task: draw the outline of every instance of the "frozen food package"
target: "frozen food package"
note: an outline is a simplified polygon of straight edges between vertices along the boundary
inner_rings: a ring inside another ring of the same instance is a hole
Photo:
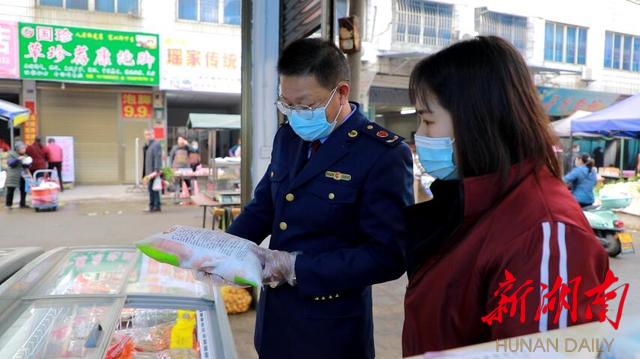
[[[148,256],[158,261],[180,267],[202,271],[220,277],[225,281],[240,286],[261,286],[261,275],[262,269],[260,261],[252,249],[256,244],[252,242],[224,232],[183,226],[174,226],[169,230],[155,235],[135,243],[136,247]]]

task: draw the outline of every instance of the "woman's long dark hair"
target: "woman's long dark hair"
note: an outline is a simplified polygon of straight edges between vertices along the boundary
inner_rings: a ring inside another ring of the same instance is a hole
[[[531,161],[538,165],[545,165],[556,178],[561,176],[560,165],[553,149],[558,139],[550,130],[549,121],[539,100],[531,75],[523,58],[514,47],[501,38],[480,36],[470,40],[459,42],[420,61],[411,74],[409,89],[411,102],[426,105],[428,96],[433,96],[451,114],[454,126],[457,165],[463,177],[468,177],[498,173],[502,182],[506,182],[510,167],[525,161]]]

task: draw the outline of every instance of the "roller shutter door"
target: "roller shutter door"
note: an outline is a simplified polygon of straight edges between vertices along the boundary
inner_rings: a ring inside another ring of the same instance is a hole
[[[50,90],[39,90],[38,95],[38,107],[41,132],[43,136],[54,135],[74,137],[76,182],[82,184],[111,184],[118,183],[120,179],[118,164],[119,155],[118,136],[118,110],[117,93],[87,92]]]

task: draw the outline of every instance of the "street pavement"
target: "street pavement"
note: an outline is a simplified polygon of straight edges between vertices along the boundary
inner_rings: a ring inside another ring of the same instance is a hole
[[[130,194],[115,201],[103,199],[95,200],[71,200],[73,194],[65,192],[68,199],[57,212],[36,213],[32,210],[13,209],[9,211],[0,208],[0,247],[23,246],[39,246],[50,249],[60,246],[89,245],[128,245],[137,240],[164,229],[173,224],[190,225],[199,227],[202,223],[202,210],[198,207],[169,204],[166,198],[162,213],[147,214],[142,211],[145,207],[145,197],[143,193]],[[401,358],[401,337],[403,317],[403,297],[407,279],[403,277],[398,280],[374,286],[373,292],[376,354],[380,358]],[[638,253],[626,255],[611,259],[610,264],[613,271],[620,278],[620,282],[630,284],[629,294],[626,301],[623,318],[632,314],[640,314],[640,232],[640,217],[621,215],[622,219],[633,234],[634,240]],[[253,347],[253,329],[255,322],[255,311],[239,315],[231,315],[230,319],[239,358],[257,358]]]

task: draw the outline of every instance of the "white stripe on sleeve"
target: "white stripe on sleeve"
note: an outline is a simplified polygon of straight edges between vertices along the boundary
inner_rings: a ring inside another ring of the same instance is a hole
[[[544,308],[545,304],[544,295],[548,292],[549,280],[549,268],[550,246],[550,240],[551,230],[550,223],[546,222],[542,224],[543,230],[543,241],[542,254],[540,266],[540,283],[546,285],[547,289],[541,289],[540,296],[540,309]],[[539,323],[539,332],[546,332],[548,329],[548,312],[541,312]]]
[[[565,223],[558,223],[558,236],[559,258],[559,274],[562,279],[562,283],[565,285],[568,285],[567,262],[567,253],[565,237]],[[568,312],[567,308],[558,303],[561,308],[561,312],[559,324],[559,328],[567,328],[567,318]]]

